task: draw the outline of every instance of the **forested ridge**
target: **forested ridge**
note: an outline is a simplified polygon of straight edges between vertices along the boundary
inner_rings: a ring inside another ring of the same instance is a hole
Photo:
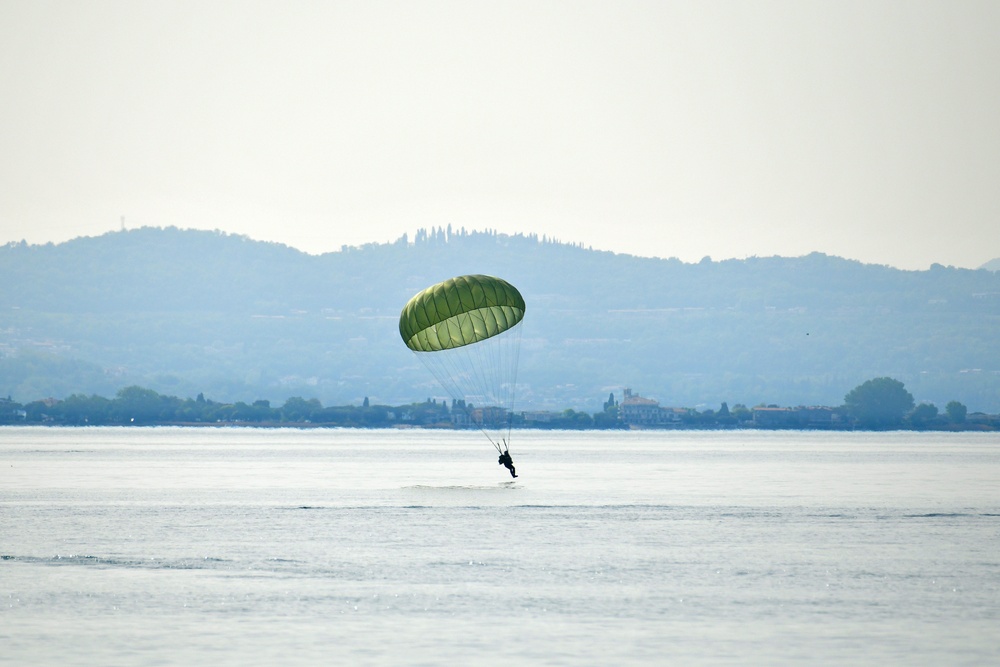
[[[501,275],[520,289],[528,306],[524,324],[518,404],[519,408],[597,410],[609,391],[630,387],[667,405],[695,407],[720,404],[839,405],[848,390],[870,377],[889,376],[904,381],[918,402],[960,401],[973,410],[1000,412],[1000,272],[935,266],[925,271],[904,271],[815,253],[798,259],[774,257],[692,263],[615,254],[539,237],[445,229],[421,230],[415,237],[312,256],[284,246],[216,232],[144,228],[48,245],[9,244],[0,250],[0,394],[22,401],[79,394],[113,395],[124,386],[140,385],[165,394],[191,397],[203,393],[225,402],[316,398],[329,405],[359,404],[366,395],[380,404],[400,405],[443,394],[397,338],[398,311],[410,296],[428,285],[464,272]]]

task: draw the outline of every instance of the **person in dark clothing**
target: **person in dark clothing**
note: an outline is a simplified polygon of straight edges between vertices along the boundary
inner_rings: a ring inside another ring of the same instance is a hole
[[[509,451],[505,449],[498,459],[498,464],[504,465],[510,472],[511,476],[515,479],[517,477],[511,456],[510,457]]]

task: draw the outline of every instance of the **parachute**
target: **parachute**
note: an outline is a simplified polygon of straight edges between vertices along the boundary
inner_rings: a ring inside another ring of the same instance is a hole
[[[521,324],[526,304],[517,289],[503,279],[482,275],[466,275],[449,279],[429,287],[411,298],[400,313],[399,328],[401,338],[431,372],[453,399],[453,408],[462,409],[469,424],[478,427],[501,453],[500,442],[509,443],[521,334]]]

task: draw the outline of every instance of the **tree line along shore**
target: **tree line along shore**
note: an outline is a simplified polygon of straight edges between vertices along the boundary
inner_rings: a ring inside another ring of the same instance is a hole
[[[291,397],[278,408],[265,401],[222,403],[203,397],[181,399],[138,386],[130,386],[119,390],[114,398],[75,394],[61,400],[49,398],[21,404],[9,398],[0,399],[0,425],[114,426],[153,426],[162,425],[217,426],[385,428],[475,428],[475,408],[460,401],[429,398],[422,402],[394,406],[371,404],[366,397],[360,405],[323,406],[317,398]],[[510,427],[559,430],[671,428],[676,429],[718,429],[735,428],[853,430],[1000,430],[1000,415],[972,414],[958,401],[950,401],[942,412],[930,403],[916,404],[901,382],[886,377],[869,380],[847,394],[843,405],[835,407],[783,407],[763,404],[752,407],[722,403],[719,409],[662,408],[654,400],[639,398],[626,389],[620,401],[611,393],[600,412],[590,413],[568,409],[561,411],[523,411],[510,414]]]

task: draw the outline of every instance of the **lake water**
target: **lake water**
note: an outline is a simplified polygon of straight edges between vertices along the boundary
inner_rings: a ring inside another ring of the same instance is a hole
[[[0,428],[0,665],[803,665],[979,665],[1000,664],[1000,434],[754,432],[515,432],[511,450],[520,476],[512,481],[483,437],[475,432],[138,428]]]

